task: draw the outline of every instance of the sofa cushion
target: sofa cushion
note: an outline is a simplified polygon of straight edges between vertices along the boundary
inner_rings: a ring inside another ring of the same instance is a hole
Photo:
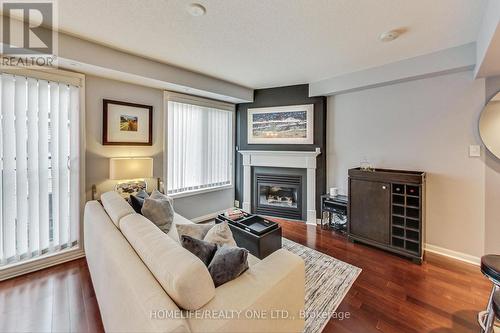
[[[143,215],[157,226],[165,233],[168,233],[172,225],[174,214],[173,204],[172,199],[156,190],[154,190],[150,197],[145,199],[141,211]]]
[[[122,219],[120,223],[122,232],[144,263],[149,269],[163,288],[179,307],[188,310],[197,310],[212,299],[215,295],[215,287],[207,268],[198,258],[168,236],[142,215],[132,214]]]
[[[208,242],[198,239],[185,235],[180,236],[180,242],[182,246],[195,255],[207,266],[209,265],[217,250],[217,245],[213,243]]]
[[[232,317],[216,320],[208,320],[191,317],[187,318],[192,332],[216,333],[272,332],[304,332],[304,301],[305,297],[304,262],[300,257],[283,249],[274,252],[250,268],[237,278],[216,288],[216,295],[208,304],[203,307],[203,311],[212,312],[220,312],[229,309],[233,311],[241,311],[242,316]],[[254,312],[262,309],[269,314],[274,310],[285,310],[289,316],[278,316],[273,320],[269,315],[257,317],[255,315],[245,316],[246,311]]]
[[[110,191],[101,195],[101,201],[104,208],[107,213],[115,225],[120,229],[119,223],[122,218],[127,215],[135,213],[133,209],[121,195],[114,191]]]

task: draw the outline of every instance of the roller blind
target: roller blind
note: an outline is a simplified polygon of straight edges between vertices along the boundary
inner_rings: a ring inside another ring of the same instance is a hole
[[[0,83],[0,242],[0,266],[71,247],[78,243],[79,235],[79,107],[79,87],[64,83],[2,73]]]
[[[173,194],[223,186],[231,184],[232,162],[232,126],[233,112],[227,110],[195,104],[173,101],[169,100],[167,106],[167,121],[168,125],[167,136],[167,162],[168,166],[167,183],[167,193]]]

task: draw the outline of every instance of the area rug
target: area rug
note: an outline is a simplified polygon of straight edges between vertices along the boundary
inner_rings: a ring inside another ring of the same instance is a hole
[[[327,255],[287,239],[283,237],[282,242],[282,247],[303,258],[305,265],[305,283],[306,287],[305,294],[305,333],[318,333],[322,331],[362,270],[355,266],[351,265]]]

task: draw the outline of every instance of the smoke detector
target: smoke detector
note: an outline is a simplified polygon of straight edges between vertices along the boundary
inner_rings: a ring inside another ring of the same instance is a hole
[[[396,39],[400,36],[401,32],[398,30],[391,30],[381,34],[379,37],[380,41],[384,42],[388,42],[392,41]]]
[[[202,16],[206,14],[206,8],[200,4],[198,3],[192,3],[187,7],[187,11],[193,16],[197,17]]]

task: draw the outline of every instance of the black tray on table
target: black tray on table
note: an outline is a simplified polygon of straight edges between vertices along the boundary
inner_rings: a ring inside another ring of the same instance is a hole
[[[226,221],[234,226],[245,230],[253,234],[258,235],[262,235],[270,231],[275,229],[279,226],[277,222],[270,221],[259,216],[250,214],[244,212],[244,217],[237,219],[233,220],[227,217],[223,214],[219,215],[219,219]]]

